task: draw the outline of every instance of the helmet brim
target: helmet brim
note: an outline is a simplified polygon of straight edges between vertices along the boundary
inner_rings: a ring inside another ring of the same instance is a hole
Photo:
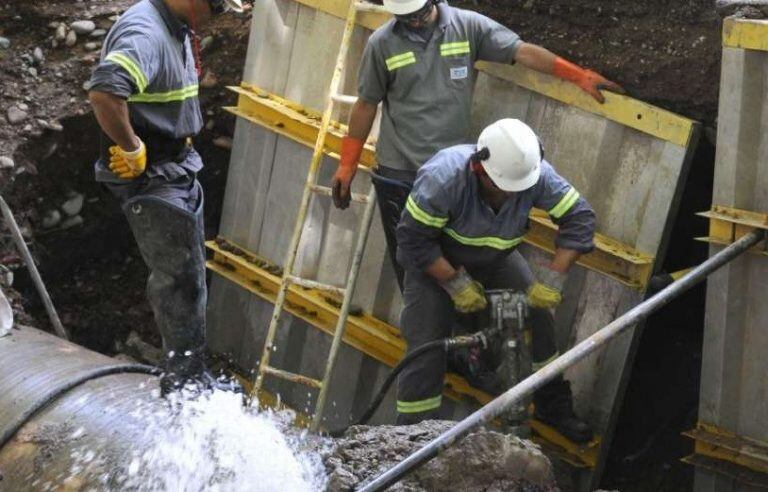
[[[501,190],[507,192],[519,192],[527,190],[535,186],[539,179],[541,172],[541,167],[539,164],[533,172],[529,173],[524,179],[516,180],[511,179],[500,176],[494,176],[486,171],[486,172],[493,183]]]

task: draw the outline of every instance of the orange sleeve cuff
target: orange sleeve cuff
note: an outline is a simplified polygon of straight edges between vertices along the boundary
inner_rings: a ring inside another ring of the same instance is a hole
[[[364,141],[346,135],[342,140],[341,156],[340,161],[340,168],[347,170],[356,170],[364,147]]]
[[[577,65],[566,60],[560,57],[556,57],[553,69],[553,75],[559,78],[570,81],[575,83],[583,79],[586,71]]]

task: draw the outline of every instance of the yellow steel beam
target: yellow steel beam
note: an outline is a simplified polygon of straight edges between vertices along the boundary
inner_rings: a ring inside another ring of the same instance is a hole
[[[254,86],[230,87],[239,94],[238,107],[226,109],[255,123],[268,128],[282,135],[308,146],[313,146],[319,126],[319,120],[316,113],[297,104],[266,92]],[[647,284],[651,274],[654,258],[606,236],[597,233],[595,240],[596,250],[591,253],[580,257],[579,264],[585,267],[609,276],[630,287],[643,290]],[[548,219],[545,213],[536,210],[531,216],[530,230],[525,238],[526,242],[550,252],[554,252],[558,227]],[[326,143],[326,153],[336,157],[340,151],[342,133],[338,128],[329,133]],[[367,166],[375,166],[375,155],[373,147],[366,146],[360,164]]]
[[[562,102],[605,117],[613,121],[664,140],[683,146],[688,145],[696,124],[694,121],[627,96],[604,92],[606,99],[605,104],[599,104],[590,96],[586,94],[574,85],[544,74],[530,70],[518,65],[513,66],[484,62],[480,62],[475,66],[480,70],[493,76],[512,81],[525,88]],[[349,0],[294,0],[300,3],[345,20]],[[376,29],[389,20],[390,16],[379,13],[361,14],[358,24],[372,30]],[[768,37],[763,34],[762,43],[768,45]]]
[[[743,437],[712,425],[699,422],[695,430],[685,432],[682,434],[695,440],[694,454],[731,463],[764,474],[768,474],[768,444]]]
[[[725,19],[723,25],[722,40],[723,46],[733,48],[749,49],[753,50],[768,51],[768,21],[764,20],[744,19],[739,19],[731,17]]]
[[[475,64],[479,70],[497,78],[510,81],[524,88],[577,108],[599,115],[628,127],[680,146],[687,147],[693,135],[696,122],[684,117],[627,96],[603,91],[606,101],[603,105],[573,84],[552,76],[531,70],[519,65],[509,65],[480,61]]]
[[[350,0],[295,0],[299,3],[342,19],[346,18]],[[360,11],[355,23],[373,31],[388,21],[392,16],[387,13],[379,11],[376,12]]]
[[[314,146],[320,126],[320,113],[304,107],[273,94],[268,93],[252,85],[244,84],[240,87],[228,87],[238,94],[238,106],[223,108],[236,115],[300,143],[310,146]],[[346,127],[332,120],[325,142],[324,152],[337,159],[341,151],[341,141],[346,132]],[[364,167],[375,167],[375,148],[369,144],[364,147],[360,162]]]
[[[594,271],[607,275],[632,288],[642,289],[646,287],[652,272],[654,257],[640,252],[611,238],[598,233],[594,236],[595,250],[591,253],[581,256],[578,261],[579,265]],[[534,209],[530,216],[530,227],[524,238],[525,242],[551,253],[555,252],[555,244],[558,228],[542,210]]]
[[[756,229],[768,230],[768,214],[754,212],[718,205],[714,205],[710,211],[703,212],[696,214],[710,220],[709,237],[695,239],[721,245],[729,245]],[[768,255],[768,241],[755,247],[749,251],[760,254]]]
[[[205,244],[213,253],[213,258],[206,263],[209,269],[269,302],[274,302],[280,283],[280,268],[250,252],[221,238]],[[350,313],[342,341],[392,368],[401,360],[405,353],[405,342],[400,336],[398,329],[366,313]],[[288,312],[326,333],[332,334],[338,315],[340,304],[337,299],[325,292],[292,285],[287,292],[285,308]],[[580,445],[572,442],[547,425],[532,419],[529,423],[541,440],[570,463],[582,467],[594,467],[599,453],[600,439],[596,437],[592,442]],[[446,374],[444,395],[458,401],[468,397],[483,405],[489,403],[494,397],[473,387],[463,378],[454,374]],[[267,394],[263,403],[269,405],[273,402]]]

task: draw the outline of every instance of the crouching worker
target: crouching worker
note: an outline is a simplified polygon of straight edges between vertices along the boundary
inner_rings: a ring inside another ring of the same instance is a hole
[[[459,145],[440,151],[420,169],[397,229],[397,260],[405,267],[404,305],[401,317],[401,331],[407,342],[409,352],[428,342],[449,336],[457,314],[482,311],[487,305],[484,289],[514,289],[526,291],[528,296],[534,366],[541,366],[557,356],[552,309],[560,303],[562,288],[568,271],[580,255],[593,249],[595,215],[591,207],[567,181],[543,158],[541,145],[533,130],[519,120],[503,119],[487,127],[480,136],[477,145]],[[397,406],[399,424],[409,424],[438,417],[447,363],[445,352],[436,350],[425,354],[404,370],[398,381]],[[534,397],[536,418],[550,425],[574,442],[586,442],[593,436],[590,427],[574,414],[569,382],[560,377],[537,391]],[[556,254],[536,279],[526,261],[516,249],[526,231],[529,213],[533,207],[544,209],[559,226]]]
[[[160,384],[162,395],[186,387],[201,390],[218,384],[205,368],[203,357],[205,345],[205,314],[207,298],[203,222],[203,190],[195,175],[203,166],[201,158],[191,145],[189,138],[197,134],[203,124],[198,96],[199,58],[192,48],[190,30],[228,8],[242,10],[241,0],[142,0],[122,14],[106,37],[100,61],[89,83],[89,97],[102,132],[99,158],[95,165],[96,180],[104,183],[119,200],[150,272],[147,293],[162,338],[166,361]]]

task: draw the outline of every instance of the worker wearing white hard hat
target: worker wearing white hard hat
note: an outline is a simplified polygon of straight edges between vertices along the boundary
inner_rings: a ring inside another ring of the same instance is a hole
[[[450,336],[457,323],[457,313],[483,312],[486,308],[485,289],[514,289],[526,292],[530,309],[534,369],[542,367],[557,357],[552,310],[560,303],[567,272],[580,256],[594,249],[595,215],[591,207],[569,183],[546,161],[537,136],[525,123],[514,119],[504,119],[487,126],[475,144],[453,146],[439,152],[419,170],[397,229],[397,259],[405,269],[403,303],[400,328],[410,351],[424,344]],[[397,400],[398,420],[402,425],[442,416],[440,412],[446,365],[445,351],[436,350],[424,354],[409,365],[400,375]],[[573,441],[586,442],[593,436],[589,426],[574,414],[569,383],[560,377],[540,389],[534,397],[537,418],[549,424]],[[526,261],[516,250],[527,230],[529,214],[533,207],[545,210],[559,227],[554,258],[534,275]],[[497,388],[488,391],[502,391],[507,388]]]
[[[472,99],[476,77],[475,62],[479,60],[508,64],[517,63],[534,70],[554,75],[572,82],[599,101],[603,101],[602,88],[621,90],[618,86],[596,73],[579,67],[534,44],[524,42],[516,33],[480,13],[454,8],[439,0],[384,0],[384,7],[396,17],[378,29],[368,40],[358,74],[358,100],[352,109],[347,134],[343,141],[340,163],[332,183],[335,206],[345,208],[349,205],[350,191],[364,143],[370,132],[378,107],[382,103],[381,127],[376,146],[377,170],[373,177],[390,254],[396,251],[394,229],[417,170],[439,150],[469,141]],[[393,258],[393,264],[402,286],[402,269]]]

